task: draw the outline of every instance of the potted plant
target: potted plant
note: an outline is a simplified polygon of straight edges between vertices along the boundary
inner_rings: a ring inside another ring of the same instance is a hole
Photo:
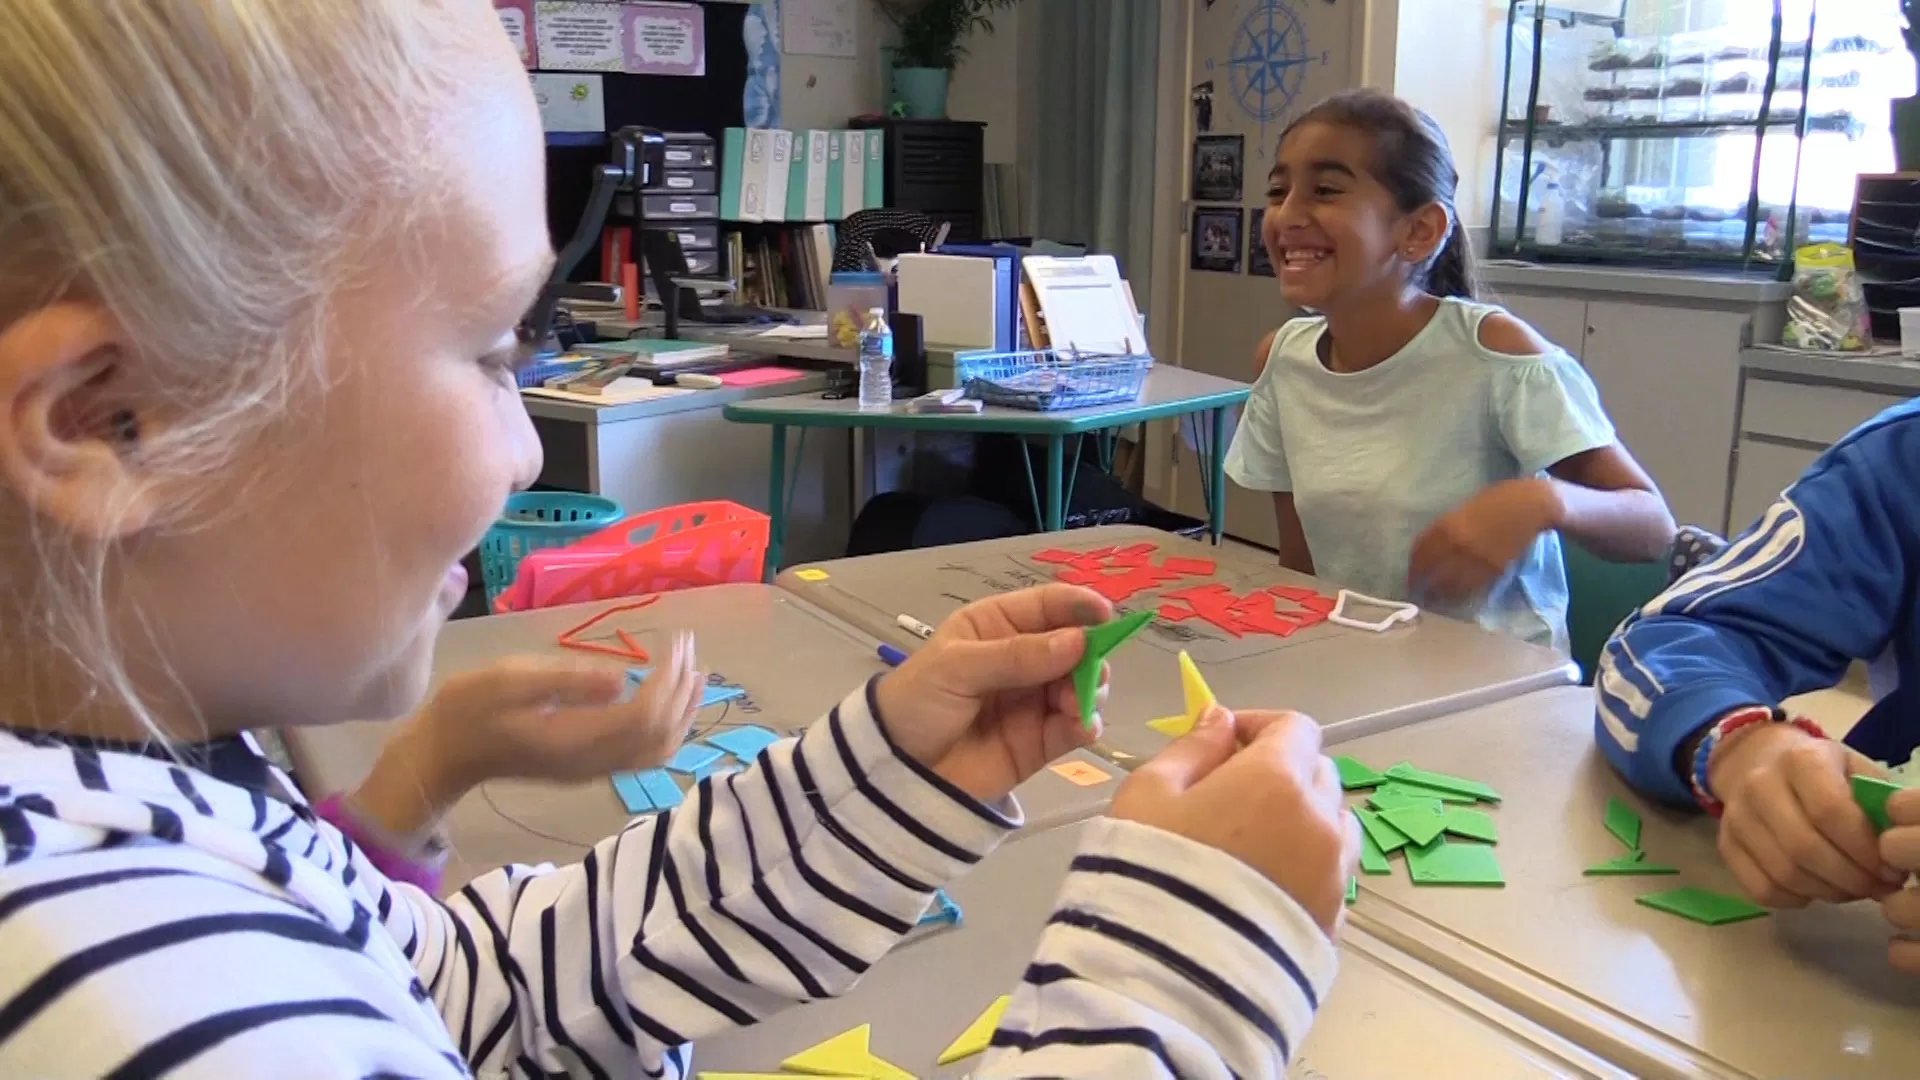
[[[895,102],[904,105],[907,117],[931,119],[945,118],[951,72],[968,53],[963,40],[975,32],[993,33],[991,12],[1012,7],[1018,0],[879,0],[879,6],[899,31],[899,42],[894,51],[893,91]]]
[[[1896,99],[1892,102],[1892,126],[1895,144],[1896,166],[1902,172],[1920,171],[1920,97]],[[1909,51],[1920,66],[1920,0],[1901,0],[1900,9],[1905,21],[1904,35]]]

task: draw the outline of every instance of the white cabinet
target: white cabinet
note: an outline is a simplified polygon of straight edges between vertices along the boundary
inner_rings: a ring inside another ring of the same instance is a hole
[[[1495,298],[1515,316],[1530,325],[1548,340],[1564,349],[1576,359],[1583,357],[1587,335],[1589,302],[1582,298],[1528,294],[1501,294]]]
[[[1623,442],[1659,485],[1678,523],[1724,529],[1728,493],[1728,455],[1734,440],[1740,384],[1740,351],[1749,316],[1743,312],[1598,301],[1588,304],[1588,334],[1583,359]]]
[[[1738,444],[1736,478],[1731,496],[1728,529],[1729,536],[1743,532],[1758,520],[1786,489],[1794,483],[1819,456],[1821,450],[1797,445],[1771,442],[1742,437]]]

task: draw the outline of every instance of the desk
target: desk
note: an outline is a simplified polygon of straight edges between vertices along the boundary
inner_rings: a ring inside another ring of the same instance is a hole
[[[810,372],[798,380],[759,387],[725,387],[624,404],[598,405],[527,395],[522,398],[542,442],[545,462],[539,481],[542,487],[599,494],[618,501],[629,514],[713,499],[726,499],[763,512],[764,477],[769,466],[766,446],[744,438],[722,418],[722,405],[825,388],[825,376]],[[847,453],[844,435],[823,431],[803,447],[815,467],[805,470],[784,505],[796,548],[815,558],[845,552],[852,497],[838,463]]]
[[[1714,824],[1705,818],[1657,810],[1631,794],[1593,747],[1591,691],[1562,688],[1344,744],[1339,750],[1383,768],[1399,761],[1483,780],[1506,798],[1492,813],[1502,836],[1496,849],[1508,883],[1504,889],[1414,888],[1398,859],[1392,876],[1363,876],[1352,923],[1643,1077],[1754,1077],[1885,1078],[1914,1075],[1920,1056],[1920,980],[1896,975],[1884,965],[1887,928],[1873,904],[1816,907],[1712,929],[1635,904],[1636,896],[1689,884],[1737,895],[1737,884],[1716,855]],[[1586,878],[1581,870],[1622,853],[1601,822],[1608,796],[1620,797],[1643,814],[1642,844],[1649,860],[1681,868],[1677,877]]]
[[[917,415],[898,404],[886,411],[862,412],[856,399],[829,401],[813,393],[732,404],[725,408],[724,417],[733,422],[769,425],[773,430],[769,501],[774,508],[768,567],[778,569],[785,530],[784,510],[786,428],[881,429],[1015,435],[1045,437],[1047,453],[1044,504],[1030,474],[1028,480],[1035,497],[1035,516],[1048,533],[1062,531],[1071,494],[1065,447],[1067,436],[1076,436],[1074,462],[1077,467],[1081,448],[1080,435],[1199,412],[1212,413],[1212,440],[1207,460],[1209,519],[1216,544],[1224,530],[1224,466],[1227,410],[1247,401],[1249,385],[1178,367],[1155,365],[1137,401],[1051,413],[991,407],[976,415]]]
[[[601,624],[608,632],[624,628],[650,650],[663,649],[671,632],[682,628],[697,635],[700,662],[709,677],[747,689],[748,698],[700,712],[692,737],[738,723],[754,723],[788,734],[806,727],[883,667],[871,637],[770,585],[722,585],[660,596],[654,604]],[[629,819],[606,778],[572,786],[506,781],[489,782],[458,805],[446,821],[454,850],[444,883],[454,889],[479,873],[509,862],[572,862]],[[563,654],[556,637],[607,605],[592,605],[459,621],[448,626],[440,635],[434,663],[434,684],[510,655]],[[309,795],[345,791],[358,784],[370,769],[392,726],[386,721],[283,731],[289,753]],[[1042,827],[1097,815],[1111,800],[1116,781],[1083,788],[1045,769],[1017,791],[1031,824]],[[1115,778],[1119,771],[1083,752],[1075,756]]]
[[[873,1051],[916,1076],[951,1080],[979,1067],[979,1057],[942,1068],[933,1065],[940,1052],[998,996],[1012,991],[1027,966],[1078,842],[1078,828],[1072,826],[1016,837],[948,891],[963,909],[963,926],[903,944],[873,968],[848,996],[787,1011],[755,1027],[705,1041],[694,1049],[695,1070],[770,1072],[787,1056],[861,1023],[871,1023]],[[1623,1077],[1628,1075],[1419,963],[1359,934],[1348,933],[1342,942],[1340,975],[1290,1075],[1303,1080],[1516,1080],[1535,1077]]]
[[[1105,743],[1132,754],[1150,754],[1166,741],[1144,722],[1184,711],[1175,654],[1188,650],[1221,700],[1231,706],[1297,708],[1325,724],[1329,740],[1352,737],[1575,681],[1575,672],[1564,656],[1462,623],[1425,615],[1412,624],[1379,635],[1323,623],[1284,638],[1253,636],[1237,639],[1202,621],[1158,621],[1114,655]],[[1078,530],[1066,535],[1038,535],[830,562],[788,571],[776,579],[780,586],[870,634],[906,649],[920,644],[894,622],[901,613],[935,624],[968,601],[1053,580],[1055,568],[1032,561],[1032,554],[1052,547],[1078,551],[1140,543],[1156,544],[1160,555],[1212,559],[1218,566],[1214,579],[1240,593],[1278,584],[1301,584],[1331,595],[1337,590],[1279,567],[1273,556],[1200,543],[1135,525]],[[1158,606],[1158,594],[1200,583],[1190,577],[1137,596],[1122,607],[1142,610]]]

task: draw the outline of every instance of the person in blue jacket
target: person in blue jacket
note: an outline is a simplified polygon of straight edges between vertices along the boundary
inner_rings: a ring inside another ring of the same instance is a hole
[[[1895,827],[1880,836],[1851,797],[1849,776],[1906,761],[1920,742],[1920,467],[1920,401],[1889,409],[1832,446],[1745,534],[1623,623],[1604,649],[1597,680],[1596,740],[1614,767],[1641,793],[1673,805],[1695,804],[1720,817],[1719,850],[1743,887],[1760,903],[1783,907],[1874,898],[1898,930],[1920,930],[1920,889],[1901,888],[1920,866],[1920,790],[1899,795],[1889,803]],[[1842,742],[1826,738],[1817,725],[1778,708],[1790,696],[1835,685],[1853,661],[1871,661],[1876,704]],[[1895,939],[1890,957],[1896,966],[1920,974],[1920,943]]]

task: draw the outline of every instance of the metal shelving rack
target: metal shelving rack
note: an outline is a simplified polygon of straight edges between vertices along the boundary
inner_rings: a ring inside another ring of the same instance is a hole
[[[1817,4],[1811,4],[1801,55],[1802,107],[1790,116],[1774,115],[1772,107],[1786,42],[1782,0],[1773,0],[1766,76],[1760,109],[1754,121],[1693,121],[1609,122],[1562,125],[1536,124],[1547,25],[1555,22],[1566,28],[1584,25],[1610,29],[1616,39],[1625,38],[1628,0],[1621,0],[1617,16],[1579,11],[1530,0],[1517,0],[1509,5],[1503,83],[1495,158],[1493,224],[1493,244],[1496,255],[1566,261],[1649,262],[1658,248],[1583,246],[1574,251],[1541,249],[1525,241],[1534,176],[1534,150],[1537,142],[1555,146],[1578,140],[1597,141],[1601,148],[1603,176],[1610,168],[1613,141],[1700,137],[1751,131],[1755,141],[1744,241],[1739,255],[1678,251],[1658,254],[1659,261],[1731,267],[1747,271],[1774,270],[1783,281],[1791,276],[1791,258],[1756,268],[1754,255],[1760,220],[1759,180],[1767,132],[1792,129],[1796,142],[1793,191],[1787,208],[1786,237],[1796,236],[1800,158],[1808,131],[1824,128],[1811,120],[1806,93],[1810,88]],[[1532,57],[1526,111],[1520,119],[1510,117],[1516,29],[1523,18],[1532,21]],[[1521,141],[1520,185],[1511,242],[1503,241],[1500,211],[1508,147],[1516,137]]]

